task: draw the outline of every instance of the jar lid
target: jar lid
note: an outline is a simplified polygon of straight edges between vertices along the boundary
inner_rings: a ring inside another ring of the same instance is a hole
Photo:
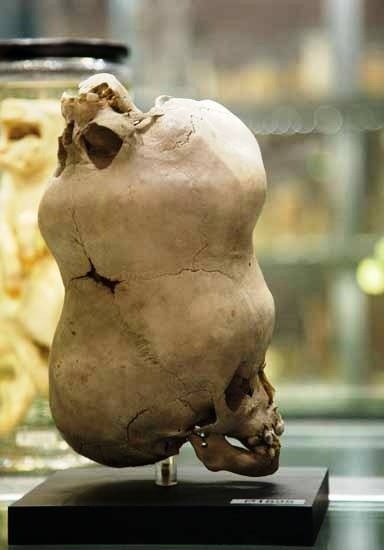
[[[31,59],[50,57],[84,57],[101,58],[110,61],[120,61],[129,56],[130,52],[130,48],[123,43],[114,41],[93,38],[87,39],[44,38],[24,38],[20,39],[14,39],[0,40],[0,61]]]

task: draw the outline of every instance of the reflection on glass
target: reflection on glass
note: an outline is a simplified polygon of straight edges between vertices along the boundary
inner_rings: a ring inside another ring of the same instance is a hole
[[[7,98],[0,104],[0,168],[2,172],[0,186],[0,405],[1,470],[20,468],[23,462],[26,469],[33,469],[33,457],[29,458],[31,465],[26,464],[27,457],[20,456],[17,461],[11,450],[13,445],[26,452],[26,445],[21,445],[15,430],[24,419],[32,403],[37,397],[46,398],[48,393],[48,371],[47,364],[49,348],[62,307],[63,289],[59,271],[40,234],[37,223],[39,202],[56,164],[57,138],[63,127],[59,100]],[[36,441],[32,446],[41,447],[41,432]],[[12,437],[14,444],[9,445]]]

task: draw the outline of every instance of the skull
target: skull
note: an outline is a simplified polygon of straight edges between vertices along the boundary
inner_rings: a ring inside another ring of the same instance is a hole
[[[50,360],[51,409],[59,430],[74,450],[100,463],[120,467],[153,463],[175,454],[188,439],[203,462],[210,470],[224,469],[246,475],[265,475],[277,470],[283,424],[273,400],[273,390],[265,375],[265,354],[271,338],[274,321],[274,303],[253,253],[252,233],[265,198],[265,174],[259,149],[253,134],[228,110],[213,101],[197,101],[160,96],[149,113],[141,113],[130,100],[127,91],[110,75],[96,75],[80,85],[78,96],[63,95],[62,105],[67,124],[59,145],[59,167],[41,202],[39,216],[41,231],[59,266],[66,291],[63,310],[53,342]],[[225,437],[237,438],[244,446],[233,446]]]

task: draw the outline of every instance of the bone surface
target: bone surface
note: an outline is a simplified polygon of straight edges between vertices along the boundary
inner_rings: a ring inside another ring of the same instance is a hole
[[[63,95],[62,108],[67,123],[59,144],[59,166],[41,202],[39,214],[40,229],[59,266],[65,288],[64,306],[53,342],[50,360],[50,399],[53,416],[62,435],[76,451],[100,463],[118,467],[155,463],[175,454],[189,439],[199,459],[211,470],[227,470],[250,476],[265,475],[277,470],[282,422],[274,401],[274,391],[265,374],[265,357],[274,326],[274,303],[253,252],[252,233],[265,199],[266,181],[261,155],[255,137],[238,118],[218,103],[160,96],[151,110],[144,114],[133,104],[126,90],[109,74],[93,76],[80,86],[78,96]],[[245,447],[232,446],[225,437],[237,438]]]

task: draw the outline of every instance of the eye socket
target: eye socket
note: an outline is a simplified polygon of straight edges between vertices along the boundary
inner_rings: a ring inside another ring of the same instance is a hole
[[[85,130],[82,136],[82,140],[89,158],[96,168],[101,169],[107,168],[112,162],[118,153],[124,141],[114,132],[110,128],[93,123],[91,123]]]
[[[23,123],[13,125],[9,126],[7,134],[10,141],[15,141],[20,140],[27,136],[31,136],[41,137],[41,133],[39,128],[37,124]]]
[[[240,364],[239,368],[238,368],[230,382],[225,391],[225,400],[228,407],[231,411],[235,412],[240,406],[242,402],[246,396],[250,397],[254,394],[254,389],[249,378],[245,378],[242,374],[243,364]]]

